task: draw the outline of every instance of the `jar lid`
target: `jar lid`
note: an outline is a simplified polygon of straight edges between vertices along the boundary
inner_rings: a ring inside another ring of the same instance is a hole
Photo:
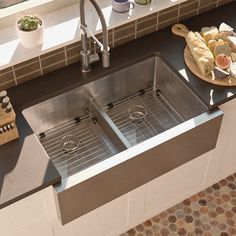
[[[7,91],[5,90],[1,91],[0,92],[0,99],[2,99],[6,97],[7,95]]]

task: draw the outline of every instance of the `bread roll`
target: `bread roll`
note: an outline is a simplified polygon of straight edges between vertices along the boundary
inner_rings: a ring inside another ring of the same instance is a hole
[[[190,31],[187,36],[186,39],[187,43],[196,62],[202,74],[205,75],[209,74],[213,71],[214,67],[214,57],[212,53],[208,47],[207,46],[204,39],[203,39],[199,33]]]
[[[229,42],[228,38],[226,37],[228,37],[227,32],[221,32],[221,33],[213,35],[213,39],[217,41],[222,40],[225,42]]]
[[[206,42],[208,42],[210,40],[214,39],[215,35],[217,35],[219,32],[217,28],[218,27],[213,26],[211,27],[204,27],[201,29],[201,33]]]
[[[208,48],[210,49],[213,54],[215,48],[217,44],[217,41],[215,40],[209,40],[207,43]]]

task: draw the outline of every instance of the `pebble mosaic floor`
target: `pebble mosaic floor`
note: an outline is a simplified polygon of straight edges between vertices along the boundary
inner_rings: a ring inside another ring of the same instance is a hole
[[[236,235],[236,173],[215,184],[203,191],[185,200],[184,201],[139,225],[120,236],[185,236],[231,236]]]

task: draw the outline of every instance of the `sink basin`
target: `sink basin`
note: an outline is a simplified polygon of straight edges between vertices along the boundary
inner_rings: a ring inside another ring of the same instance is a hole
[[[62,94],[23,110],[23,114],[49,156],[52,160],[62,177],[62,182],[55,187],[57,194],[62,223],[64,224],[129,191],[181,165],[214,148],[218,135],[223,113],[219,109],[209,112],[206,107],[179,76],[157,52],[134,60],[120,69],[95,81]],[[80,199],[79,203],[76,199]]]

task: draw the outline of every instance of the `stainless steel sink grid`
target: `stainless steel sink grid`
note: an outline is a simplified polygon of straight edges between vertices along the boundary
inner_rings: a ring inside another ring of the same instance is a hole
[[[177,126],[182,123],[206,111],[205,107],[200,101],[183,83],[164,61],[157,56],[152,56],[137,62],[130,66],[108,75],[100,79],[52,98],[23,111],[24,115],[37,135],[42,145],[60,173],[63,179],[65,179],[118,153],[119,153]]]
[[[141,91],[141,92],[123,100],[116,103],[112,104],[111,108],[107,107],[104,109],[115,124],[118,128],[124,135],[132,146],[163,132],[185,121],[181,114],[177,112],[174,108],[168,101],[161,93],[161,91],[155,91],[151,88],[146,91]],[[132,110],[132,107],[136,107],[137,111],[135,111],[139,117],[132,117],[130,120],[130,107]]]
[[[72,122],[68,122],[45,132],[42,139],[39,137],[43,134],[37,135],[41,143],[51,159],[58,170],[63,179],[64,179],[109,157],[117,153],[118,151],[110,141],[99,125],[95,120],[90,117],[86,117],[79,122],[74,121]],[[72,147],[76,147],[74,151]],[[67,140],[64,140],[66,136]],[[66,151],[64,145],[66,145]],[[69,144],[69,150],[67,149]]]
[[[156,52],[131,61],[125,65],[120,65],[116,68],[110,68],[114,71],[96,79],[92,82],[59,95],[23,110],[23,114],[49,156],[62,176],[62,182],[54,186],[57,194],[57,201],[62,225],[67,223],[162,175],[215,148],[223,113],[218,109],[209,112],[208,109],[179,76]],[[62,140],[66,135],[66,141]]]

